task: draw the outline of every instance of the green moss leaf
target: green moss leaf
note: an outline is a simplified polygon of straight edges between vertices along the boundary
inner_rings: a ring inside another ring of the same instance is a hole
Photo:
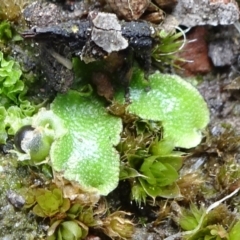
[[[236,240],[240,239],[240,230],[239,232],[240,226],[240,221],[238,221],[233,227],[230,231],[229,234],[229,239],[232,240]]]
[[[8,128],[9,126],[8,132],[10,135],[14,135],[20,127],[21,127],[25,124],[28,124],[30,121],[31,120],[24,116],[24,115],[20,108],[16,106],[12,106],[7,109],[7,114],[5,120],[5,124]]]
[[[63,192],[59,189],[56,188],[51,191],[44,189],[40,189],[36,190],[35,195],[37,204],[34,206],[33,211],[37,216],[44,217],[51,217],[57,214],[66,212],[70,207],[70,200],[66,198],[63,198],[62,193]]]
[[[183,158],[179,156],[163,156],[165,157],[160,157],[158,158],[161,163],[164,164],[170,164],[172,168],[173,167],[177,172],[182,166],[183,162]]]
[[[144,161],[140,169],[140,172],[148,178],[144,179],[146,178],[139,178],[139,180],[142,186],[149,196],[150,196],[155,199],[155,197],[159,196],[166,197],[172,197],[180,194],[178,189],[176,188],[174,183],[177,179],[178,178],[178,174],[177,172],[170,164],[166,163],[164,164],[157,160],[155,156],[153,156],[144,160]]]
[[[6,41],[12,38],[12,32],[10,23],[6,21],[2,21],[0,24],[0,40],[5,41]]]
[[[22,73],[19,63],[13,60],[6,60],[4,57],[2,52],[0,52],[0,103],[1,107],[0,112],[1,115],[0,120],[1,120],[0,127],[0,144],[6,143],[7,134],[14,135],[19,128],[25,124],[28,124],[29,120],[28,117],[32,116],[36,112],[37,106],[30,102],[26,97],[27,88],[24,83],[21,79]]]
[[[114,147],[120,140],[120,133],[122,129],[122,124],[120,118],[109,115],[106,111],[102,102],[94,97],[82,97],[78,92],[70,91],[65,95],[58,95],[51,107],[54,113],[60,117],[68,128],[68,133],[61,138],[55,141],[52,146],[50,156],[53,168],[57,171],[63,171],[64,177],[70,180],[78,181],[81,185],[83,187],[90,191],[93,190],[97,190],[101,195],[106,195],[117,186],[119,178],[119,156]]]
[[[0,145],[1,143],[5,143],[5,142],[7,138],[7,133],[5,129],[5,125],[4,121],[6,117],[7,113],[4,107],[0,106]]]
[[[136,169],[122,165],[120,169],[120,180],[122,180],[130,178],[140,177],[144,177],[144,175],[141,175]]]
[[[205,213],[205,209],[203,207],[197,208],[197,206],[192,203],[189,210],[183,209],[182,211],[182,215],[180,219],[179,223],[182,228],[182,229],[187,230],[192,230],[196,228],[199,224],[199,221],[200,223],[202,217]]]
[[[76,222],[72,221],[66,221],[62,223],[61,222],[60,228],[61,234],[63,239],[70,240],[74,240],[81,239],[82,235],[82,230],[81,228]]]
[[[168,198],[172,198],[181,196],[179,188],[176,183],[177,178],[178,180],[178,175],[177,171],[182,164],[182,160],[178,157],[178,158],[151,156],[147,158],[143,159],[137,157],[132,156],[129,160],[130,166],[138,170],[141,175],[137,177],[137,181],[135,181],[134,186],[135,189],[132,188],[132,196],[136,201],[140,203],[141,201],[145,202],[144,196],[148,195],[154,199],[158,196]],[[142,192],[141,187],[145,191],[145,195]],[[174,164],[174,158],[178,162]],[[138,186],[138,180],[141,183]]]
[[[209,113],[206,102],[204,100],[197,90],[191,85],[178,76],[173,75],[161,74],[157,72],[149,76],[149,85],[144,79],[144,75],[140,70],[135,69],[130,87],[130,92],[131,104],[127,107],[130,113],[135,114],[143,119],[158,121],[161,121],[163,126],[165,139],[169,139],[175,143],[175,146],[186,148],[194,147],[200,143],[202,137],[201,130],[206,127],[209,121]]]

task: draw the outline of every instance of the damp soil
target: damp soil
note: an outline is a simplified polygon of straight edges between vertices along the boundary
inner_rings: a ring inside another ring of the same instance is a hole
[[[240,34],[232,24],[231,26],[225,27],[220,26],[214,27],[208,27],[209,41],[213,47],[225,45],[232,49],[229,53],[222,54],[222,51],[218,51],[214,58],[225,63],[220,66],[214,66],[211,72],[203,76],[197,75],[197,81],[194,82],[206,101],[208,105],[211,115],[211,119],[203,140],[202,144],[195,149],[189,150],[189,157],[186,158],[184,165],[181,171],[181,179],[189,175],[194,175],[195,179],[201,179],[203,188],[205,189],[206,196],[201,188],[192,186],[190,193],[187,188],[182,199],[166,200],[160,198],[156,200],[155,205],[150,199],[147,203],[140,206],[130,200],[130,187],[127,182],[120,182],[119,187],[106,197],[110,210],[115,210],[119,209],[132,213],[132,218],[136,225],[136,230],[132,238],[134,240],[141,240],[164,239],[178,233],[180,230],[176,223],[178,212],[174,206],[188,206],[190,202],[194,202],[198,204],[203,203],[208,206],[231,192],[232,185],[222,184],[217,177],[220,169],[227,162],[234,158],[236,163],[240,164],[240,150],[239,146],[240,126],[240,83],[236,80],[240,75],[240,66],[238,61],[238,57],[240,46]],[[25,240],[32,239],[45,239],[48,223],[35,217],[32,213],[21,209],[21,197],[17,194],[10,199],[9,190],[15,191],[23,186],[28,186],[32,184],[43,184],[44,180],[35,175],[34,170],[26,166],[19,167],[16,161],[7,154],[8,146],[1,146],[0,165],[0,240],[6,240],[21,239]],[[43,89],[43,94],[54,95],[54,92],[49,85],[41,85],[40,88]],[[37,57],[30,57],[26,56],[28,64],[34,67],[37,65]],[[67,75],[72,82],[72,76],[69,70]],[[17,46],[16,44],[15,49],[23,49],[23,45]],[[110,239],[105,236],[101,236],[101,240]],[[51,60],[44,62],[44,64],[50,64]],[[80,14],[86,14],[83,10]],[[51,71],[50,76],[55,75]],[[9,141],[10,149],[12,143]],[[66,85],[62,86],[65,90]],[[173,239],[182,239],[177,237]]]

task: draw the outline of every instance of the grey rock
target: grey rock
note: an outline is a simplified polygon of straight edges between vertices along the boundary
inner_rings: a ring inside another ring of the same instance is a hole
[[[122,36],[121,27],[121,26],[115,14],[103,13],[99,12],[96,17],[92,20],[92,22],[94,26],[91,35],[91,40],[105,51],[108,53],[125,49],[128,47],[128,41]]]
[[[228,66],[232,64],[234,57],[233,45],[232,41],[227,39],[227,40],[220,39],[218,40],[212,41],[209,45],[209,50],[208,54],[212,61],[214,65],[214,66],[219,67]]]
[[[238,6],[236,2],[232,1],[228,3],[224,3],[223,1],[215,2],[211,2],[211,0],[179,0],[173,12],[173,14],[177,19],[180,23],[182,25],[189,27],[197,26],[202,25],[211,25],[215,26],[220,25],[227,25],[232,24],[237,21],[238,21],[239,17],[239,10]]]

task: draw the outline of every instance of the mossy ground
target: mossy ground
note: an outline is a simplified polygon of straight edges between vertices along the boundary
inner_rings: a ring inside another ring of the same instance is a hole
[[[45,236],[44,230],[44,226],[48,226],[43,222],[45,221],[38,222],[35,216],[31,212],[18,209],[12,205],[7,197],[8,193],[10,190],[16,193],[16,196],[18,196],[23,188],[28,187],[34,182],[41,182],[41,180],[33,177],[31,174],[31,170],[28,166],[22,167],[17,167],[16,159],[11,158],[9,155],[5,155],[1,153],[0,158],[0,222],[0,239],[6,239],[10,240],[17,239],[22,239],[27,240],[34,239],[38,240],[43,239],[43,236]],[[15,201],[14,198],[11,200]]]
[[[183,167],[180,173],[182,178],[178,181],[183,197],[182,199],[170,200],[160,198],[156,198],[155,207],[150,199],[146,205],[139,206],[131,201],[130,197],[130,188],[126,182],[122,182],[117,189],[106,198],[109,205],[109,209],[113,210],[121,209],[132,213],[136,227],[136,232],[131,239],[140,240],[150,238],[159,239],[163,239],[176,233],[182,229],[178,226],[179,208],[189,208],[190,202],[199,206],[203,203],[207,207],[239,187],[240,169],[240,162],[239,158],[240,154],[239,145],[240,123],[239,119],[240,115],[240,96],[238,90],[231,91],[223,89],[232,79],[229,75],[233,71],[229,68],[217,69],[212,73],[204,77],[198,88],[206,100],[211,112],[211,121],[208,129],[205,133],[205,138],[200,146],[189,151],[190,156],[186,159]],[[44,180],[38,177],[36,173],[27,166],[17,167],[16,159],[12,159],[8,154],[1,153],[0,158],[0,239],[45,239],[47,225],[29,212],[14,208],[9,202],[6,197],[8,190],[13,190],[20,193],[20,189],[32,186],[34,184],[44,184]],[[230,219],[235,210],[240,211],[239,200],[239,196],[237,195],[226,202],[227,210],[225,209]],[[224,221],[219,221],[219,224],[226,225]],[[229,34],[233,31],[229,27]]]

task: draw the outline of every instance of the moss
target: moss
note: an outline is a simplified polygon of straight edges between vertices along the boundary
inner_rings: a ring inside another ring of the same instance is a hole
[[[6,195],[9,190],[15,191],[17,194],[21,194],[21,189],[26,186],[29,186],[30,182],[30,174],[27,167],[16,168],[16,160],[8,155],[0,155],[0,167],[1,171],[0,192],[0,213],[1,217],[0,222],[0,238],[4,240],[7,236],[11,239],[33,239],[40,240],[45,234],[43,230],[39,228],[39,224],[36,219],[32,215],[25,211],[20,211],[15,208],[7,199]]]
[[[0,20],[6,20],[13,21],[17,22],[21,16],[21,12],[23,8],[30,0],[2,0],[0,8]]]

